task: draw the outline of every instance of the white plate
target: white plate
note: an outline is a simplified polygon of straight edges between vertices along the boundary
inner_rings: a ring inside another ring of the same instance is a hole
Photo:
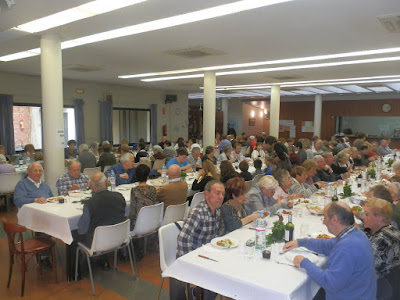
[[[335,236],[329,233],[317,232],[313,233],[311,235],[312,238],[317,238],[317,236],[321,234],[325,234],[330,237],[332,238],[336,237]]]
[[[45,199],[48,201],[46,202],[54,203],[58,203],[58,199],[62,197],[56,196],[58,197],[52,197]]]
[[[307,208],[309,210],[311,214],[318,215],[323,215],[323,213],[324,207],[317,205],[311,204],[313,205],[308,205]],[[320,212],[315,210],[315,209],[312,208],[314,207],[318,207],[320,210]]]
[[[164,186],[166,183],[167,182],[162,179],[153,179],[155,180],[151,180],[150,183],[152,185],[158,187]]]
[[[233,238],[225,238],[219,237],[211,240],[211,245],[219,249],[228,249],[237,247],[239,243],[239,241]],[[228,247],[222,247],[217,245],[217,241],[218,242],[225,239],[229,239],[233,244],[232,246]]]
[[[68,195],[72,197],[79,198],[85,196],[85,195],[82,191],[78,190],[72,190],[74,191],[69,191]]]

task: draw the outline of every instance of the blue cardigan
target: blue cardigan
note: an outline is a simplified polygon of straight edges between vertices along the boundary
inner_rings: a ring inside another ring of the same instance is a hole
[[[21,207],[25,204],[33,203],[34,199],[42,197],[46,198],[53,197],[53,195],[49,187],[46,183],[43,182],[42,181],[38,189],[36,185],[27,178],[25,178],[17,183],[14,192],[14,204],[19,207]]]
[[[302,239],[298,240],[299,246],[305,247],[313,251],[329,256],[328,266],[326,270],[322,269],[306,258],[301,262],[300,266],[305,269],[308,275],[326,291],[326,300],[337,300],[353,300],[357,299],[368,300],[376,299],[376,279],[374,265],[374,258],[371,244],[366,235],[357,229],[338,240],[334,238],[330,240],[314,239]]]

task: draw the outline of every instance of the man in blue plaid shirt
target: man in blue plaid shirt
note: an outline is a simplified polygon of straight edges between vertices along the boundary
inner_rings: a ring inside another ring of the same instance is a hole
[[[89,177],[86,175],[81,173],[81,163],[77,160],[70,160],[67,165],[68,172],[60,176],[56,183],[56,186],[58,190],[58,195],[62,196],[67,195],[69,191],[74,190],[84,190],[88,188]]]
[[[210,242],[214,238],[224,232],[223,224],[220,220],[220,208],[223,202],[225,191],[224,185],[221,182],[214,180],[207,183],[204,190],[205,196],[205,200],[200,203],[194,208],[191,211],[183,226],[181,231],[178,236],[177,243],[177,255],[178,257],[188,253]],[[175,279],[171,278],[170,281],[170,298],[175,300],[180,299],[185,299],[185,284]],[[215,299],[216,294],[210,291],[204,290],[204,299]]]

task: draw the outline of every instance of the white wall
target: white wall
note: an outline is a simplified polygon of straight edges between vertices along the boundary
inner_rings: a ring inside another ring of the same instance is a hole
[[[63,91],[64,105],[73,105],[73,99],[84,99],[84,105],[85,131],[86,143],[89,144],[94,141],[99,141],[100,132],[99,107],[98,101],[103,100],[105,94],[111,94],[113,97],[113,107],[136,108],[150,108],[150,104],[157,104],[157,140],[160,140],[162,135],[162,125],[166,124],[168,128],[168,138],[174,142],[180,136],[187,139],[188,100],[187,93],[181,93],[168,91],[152,90],[123,86],[72,80],[64,80],[63,85]],[[41,104],[41,82],[39,76],[33,76],[5,73],[0,72],[0,94],[13,94],[15,103],[24,103]],[[164,104],[165,94],[176,94],[178,97],[178,101],[171,104]],[[75,91],[77,88],[85,90],[83,95],[76,95]],[[162,108],[166,107],[166,114],[162,116]],[[176,114],[175,109],[180,107],[180,113]]]

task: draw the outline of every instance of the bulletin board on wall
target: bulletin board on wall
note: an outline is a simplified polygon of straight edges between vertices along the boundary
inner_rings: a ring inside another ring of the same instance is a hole
[[[296,136],[296,127],[294,124],[294,120],[280,120],[279,123],[279,132],[289,132],[289,137],[291,138],[295,138]]]

